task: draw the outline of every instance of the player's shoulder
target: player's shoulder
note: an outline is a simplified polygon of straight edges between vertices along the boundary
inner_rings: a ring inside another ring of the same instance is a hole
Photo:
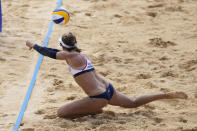
[[[69,58],[71,56],[69,52],[67,51],[61,50],[63,51],[59,51],[56,55],[56,58],[62,60]]]
[[[81,54],[79,52],[71,51],[71,52],[63,50],[64,51],[59,52],[66,57],[77,57]]]

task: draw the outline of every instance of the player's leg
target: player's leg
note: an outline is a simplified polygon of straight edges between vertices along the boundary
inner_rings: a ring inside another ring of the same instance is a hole
[[[133,108],[138,107],[142,105],[146,104],[150,102],[162,99],[173,99],[177,98],[182,99],[186,99],[187,97],[187,95],[183,92],[174,92],[158,94],[149,95],[145,95],[138,97],[135,99],[130,98],[123,94],[117,91],[115,91],[113,96],[109,103],[109,104],[117,106],[119,106],[127,108]]]
[[[98,112],[102,112],[102,108],[108,104],[108,101],[104,99],[98,99],[86,97],[87,98],[85,98],[71,102],[67,104],[66,104],[58,109],[57,114],[59,117],[72,118],[86,115],[100,113]]]

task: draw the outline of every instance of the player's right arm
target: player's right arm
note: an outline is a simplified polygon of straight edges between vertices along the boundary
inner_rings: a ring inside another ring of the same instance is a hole
[[[65,58],[69,56],[68,53],[69,52],[63,51],[62,51],[55,49],[44,47],[40,46],[29,41],[27,41],[26,44],[29,48],[31,50],[32,48],[41,54],[45,56],[47,56],[51,58],[60,60],[64,60],[67,59]]]
[[[56,59],[61,60],[66,60],[67,57],[68,59],[69,55],[67,51],[60,51],[56,53]]]

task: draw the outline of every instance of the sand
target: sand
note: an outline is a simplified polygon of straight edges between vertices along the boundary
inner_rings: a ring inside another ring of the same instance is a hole
[[[82,98],[86,96],[75,82],[68,70],[65,62],[55,60],[45,57],[41,66],[32,95],[25,113],[19,130],[24,131],[83,131],[87,130],[104,131],[169,131],[191,131],[197,130],[197,7],[197,0],[87,0],[64,0],[62,6],[68,10],[71,14],[71,19],[66,26],[54,25],[53,31],[51,35],[48,47],[56,48],[60,49],[57,39],[64,33],[71,32],[76,34],[79,46],[86,53],[92,61],[98,73],[111,82],[117,90],[133,98],[144,94],[163,93],[173,91],[185,91],[189,96],[187,100],[163,100],[155,102],[133,109],[128,109],[112,106],[108,106],[104,108],[104,113],[97,115],[78,118],[74,120],[58,118],[55,111],[61,106],[68,102]],[[13,129],[32,77],[39,55],[36,51],[29,51],[25,44],[25,40],[31,40],[41,45],[43,44],[51,19],[51,12],[56,6],[57,0],[36,0],[32,1],[26,0],[21,1],[15,0],[2,0],[3,18],[3,33],[0,34],[0,126],[0,130],[4,131]]]

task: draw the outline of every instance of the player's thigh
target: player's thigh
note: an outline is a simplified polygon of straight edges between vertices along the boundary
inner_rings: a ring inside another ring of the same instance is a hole
[[[135,104],[134,99],[131,98],[115,90],[114,93],[113,97],[112,98],[109,103],[111,105],[124,107],[128,108],[133,107],[135,107]]]
[[[68,116],[81,114],[85,114],[92,113],[96,112],[100,110],[105,106],[107,105],[108,101],[104,99],[92,98],[87,97],[85,98],[71,102],[70,103],[66,104],[58,109],[58,116]]]

